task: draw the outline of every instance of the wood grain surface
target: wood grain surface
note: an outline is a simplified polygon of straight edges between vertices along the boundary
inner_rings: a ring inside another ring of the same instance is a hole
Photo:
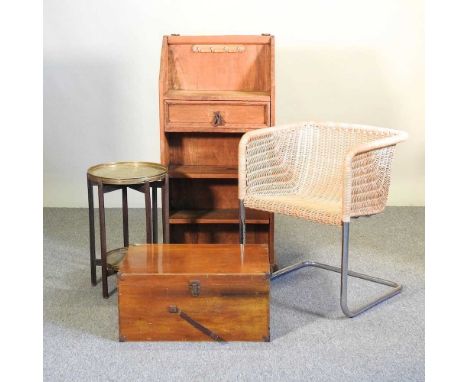
[[[275,116],[275,82],[274,37],[270,35],[200,36],[188,36],[173,35],[164,37],[161,58],[159,89],[159,101],[162,162],[170,168],[170,199],[166,223],[170,228],[170,243],[234,243],[239,242],[236,214],[238,210],[238,144],[244,132],[273,125]],[[268,243],[271,264],[275,267],[273,215],[250,213],[248,217],[247,239],[252,243]]]
[[[120,267],[118,278],[119,308],[119,332],[121,341],[212,341],[214,337],[227,341],[269,341],[269,276],[268,245],[262,245],[199,245],[175,245],[155,244],[153,245],[130,246],[126,258]],[[195,295],[192,283],[197,283],[198,287]]]
[[[248,130],[270,126],[270,102],[220,101],[189,101],[167,100],[165,104],[166,110],[166,116],[165,127],[166,131],[199,131],[218,132],[233,131],[237,128]],[[219,126],[214,125],[213,121],[215,113],[219,113],[222,116],[223,124]]]

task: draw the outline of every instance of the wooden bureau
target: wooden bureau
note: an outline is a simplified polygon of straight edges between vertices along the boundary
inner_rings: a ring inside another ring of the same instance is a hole
[[[159,83],[161,158],[162,164],[168,166],[170,179],[170,200],[164,202],[169,209],[169,217],[165,223],[170,233],[170,243],[239,243],[238,225],[239,221],[238,202],[238,146],[241,135],[250,130],[271,126],[274,122],[275,99],[274,86],[274,37],[269,35],[253,36],[184,36],[172,35],[163,37]],[[274,216],[266,212],[247,210],[247,243],[262,243],[269,245],[270,263],[275,268],[273,243],[274,237]]]

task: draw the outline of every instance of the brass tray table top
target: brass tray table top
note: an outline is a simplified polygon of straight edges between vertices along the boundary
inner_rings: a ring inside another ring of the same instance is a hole
[[[87,172],[89,180],[96,183],[102,182],[103,184],[122,185],[130,185],[141,184],[147,182],[152,182],[162,180],[167,173],[167,167],[164,166],[158,163],[148,162],[112,162],[110,163],[99,164],[89,168]]]
[[[116,272],[119,270],[119,267],[127,255],[128,251],[128,247],[124,247],[122,248],[118,248],[107,252],[107,268]],[[132,245],[131,243],[130,246]]]

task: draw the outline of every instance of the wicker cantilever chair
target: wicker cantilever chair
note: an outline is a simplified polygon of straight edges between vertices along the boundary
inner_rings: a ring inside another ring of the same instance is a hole
[[[347,124],[307,122],[298,124],[260,129],[246,133],[242,138],[239,147],[240,244],[246,244],[245,207],[288,215],[320,223],[342,226],[342,252],[341,267],[336,267],[312,261],[304,261],[284,268],[273,273],[272,279],[304,267],[315,267],[336,272],[341,274],[340,304],[345,316],[353,317],[399,293],[403,287],[394,282],[348,270],[349,225],[351,218],[375,214],[383,211],[385,207],[390,183],[390,168],[396,144],[407,139],[407,134],[396,130],[368,126]],[[348,276],[355,277],[388,286],[392,289],[380,297],[354,310],[349,309],[347,299]]]

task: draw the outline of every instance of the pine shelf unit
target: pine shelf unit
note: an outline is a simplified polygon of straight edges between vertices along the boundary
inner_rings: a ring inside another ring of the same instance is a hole
[[[170,243],[239,243],[238,176],[238,145],[243,133],[256,129],[273,126],[275,117],[274,45],[274,37],[269,35],[249,36],[186,36],[172,35],[163,37],[159,82],[161,162],[169,168],[170,187],[169,198],[164,204],[170,210],[165,224],[169,227]],[[271,213],[246,209],[247,243],[264,243],[269,245],[270,262],[272,269],[276,267],[274,252],[274,217]]]

